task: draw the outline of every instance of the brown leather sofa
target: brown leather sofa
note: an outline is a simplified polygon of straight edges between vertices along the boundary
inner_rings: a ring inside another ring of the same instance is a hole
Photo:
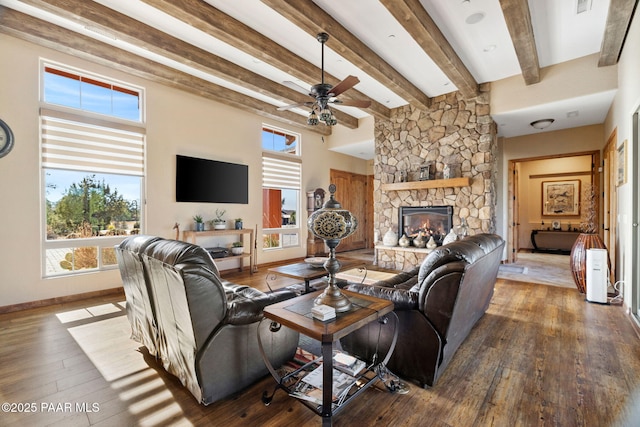
[[[207,251],[198,245],[151,236],[139,235],[129,237],[115,248],[126,297],[126,310],[132,331],[131,337],[145,346],[160,362],[167,371],[179,378],[199,402],[206,405],[243,389],[268,373],[258,346],[257,335],[260,334],[265,352],[273,366],[280,366],[293,357],[298,343],[299,333],[269,322],[261,322],[263,308],[267,305],[294,297],[295,293],[289,290],[277,290],[268,294],[247,286],[241,286],[221,279],[215,263]]]
[[[390,279],[370,285],[360,284],[349,284],[346,289],[393,301],[398,319],[389,315],[386,322],[373,322],[340,340],[344,350],[365,360],[371,361],[377,352],[378,360],[385,355],[391,344],[397,321],[398,341],[387,366],[391,371],[403,378],[414,381],[423,386],[433,386],[449,364],[458,348],[487,309],[491,300],[505,241],[495,234],[478,234],[437,248],[427,256],[421,265],[412,271],[400,273]]]

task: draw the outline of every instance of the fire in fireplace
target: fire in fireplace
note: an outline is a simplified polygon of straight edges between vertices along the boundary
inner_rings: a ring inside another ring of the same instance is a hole
[[[438,206],[416,207],[403,206],[399,208],[399,214],[398,229],[400,235],[405,234],[411,239],[417,236],[421,231],[428,240],[432,236],[438,245],[441,245],[444,238],[452,228],[453,224],[453,206]]]

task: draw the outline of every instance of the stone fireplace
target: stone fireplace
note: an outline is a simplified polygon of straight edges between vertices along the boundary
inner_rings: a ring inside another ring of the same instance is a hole
[[[495,232],[496,225],[495,212],[497,167],[497,143],[496,126],[490,115],[490,84],[482,84],[477,98],[465,99],[458,91],[432,98],[430,109],[424,110],[410,105],[394,109],[389,119],[375,118],[374,196],[374,221],[373,228],[381,237],[390,229],[401,237],[405,227],[400,211],[404,207],[446,207],[452,210],[450,227],[459,226],[462,217],[466,220],[470,234]],[[427,250],[415,248],[384,247],[376,245],[376,262],[380,267],[398,270],[409,270],[420,264],[427,254]],[[433,179],[428,186],[420,182],[420,169],[429,164]],[[465,181],[461,183],[449,176],[448,169],[455,165],[455,172]]]
[[[420,232],[425,236],[427,240],[432,236],[438,245],[441,245],[444,238],[453,226],[453,206],[401,206],[399,209],[399,217],[398,221],[399,227],[399,235],[405,234],[411,239],[416,238]]]

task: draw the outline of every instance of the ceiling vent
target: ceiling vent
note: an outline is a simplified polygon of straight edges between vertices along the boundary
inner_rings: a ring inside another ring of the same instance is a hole
[[[591,10],[592,6],[592,0],[577,0],[577,4],[576,13],[579,14]]]

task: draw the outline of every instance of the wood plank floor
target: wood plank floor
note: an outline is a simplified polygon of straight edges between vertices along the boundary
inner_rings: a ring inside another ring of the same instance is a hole
[[[603,306],[589,303],[574,289],[499,280],[489,310],[472,331],[435,387],[424,390],[412,384],[408,395],[395,395],[376,388],[369,389],[334,419],[335,426],[551,426],[613,426],[640,383],[640,341],[621,306]],[[14,403],[13,409],[21,412],[0,412],[0,426],[201,426],[289,426],[320,425],[321,419],[279,390],[270,406],[264,407],[260,398],[264,390],[272,390],[274,382],[269,376],[236,395],[206,407],[198,404],[176,378],[168,374],[135,342],[129,339],[129,329],[122,296],[113,295],[0,315],[0,402]],[[224,274],[227,279],[267,290],[266,267],[252,277],[247,273]],[[269,284],[273,288],[293,283],[292,279],[270,277]]]

